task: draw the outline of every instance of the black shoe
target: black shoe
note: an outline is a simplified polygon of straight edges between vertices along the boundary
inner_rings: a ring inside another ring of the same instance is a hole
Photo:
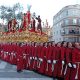
[[[23,71],[21,70],[17,70],[18,73],[19,71],[19,73]]]

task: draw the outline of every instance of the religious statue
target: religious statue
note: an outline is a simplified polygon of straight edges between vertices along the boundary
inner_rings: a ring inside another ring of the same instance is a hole
[[[37,30],[42,33],[42,31],[41,20],[40,16],[36,17],[36,18],[38,22],[37,26]]]

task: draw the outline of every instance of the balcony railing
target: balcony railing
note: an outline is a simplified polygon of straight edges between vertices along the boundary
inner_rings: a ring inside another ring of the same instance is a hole
[[[69,24],[64,23],[60,25],[63,27],[74,26],[80,27],[80,23],[74,23],[76,24],[72,23],[67,23]]]
[[[70,31],[68,33],[64,32],[60,33],[63,35],[61,36],[71,35],[76,36],[80,36],[80,32],[78,31],[72,31],[74,32]]]

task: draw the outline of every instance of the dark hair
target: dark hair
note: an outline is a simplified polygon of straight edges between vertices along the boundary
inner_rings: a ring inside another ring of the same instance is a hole
[[[61,44],[61,48],[63,45],[66,41],[62,41]]]
[[[71,46],[74,47],[73,43],[71,43],[72,42],[67,42],[67,48],[69,44],[70,43],[73,45]]]

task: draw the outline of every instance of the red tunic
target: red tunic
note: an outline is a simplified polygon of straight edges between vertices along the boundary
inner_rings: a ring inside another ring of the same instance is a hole
[[[10,63],[12,64],[16,64],[17,63],[17,59],[16,50],[16,44],[12,44],[11,46],[10,44],[10,53],[9,51],[10,55]]]
[[[32,54],[34,50],[34,47],[33,46],[29,46],[29,63],[28,61],[29,65],[29,69],[32,70],[33,70],[33,54]]]
[[[39,72],[40,66],[41,61],[40,60],[39,61],[42,50],[43,46],[38,46],[37,51],[38,62],[37,67],[38,72]]]
[[[24,69],[23,64],[23,51],[22,47],[18,46],[17,47],[17,70],[23,70]]]
[[[1,56],[2,61],[4,58],[4,44],[2,44],[2,48],[0,58]]]
[[[23,62],[24,66],[23,64],[25,70],[26,69],[28,68],[28,59],[29,55],[27,51],[28,51],[28,46],[27,45],[23,45],[22,47],[24,51],[23,54]]]
[[[45,74],[46,67],[45,63],[46,65],[46,56],[48,49],[47,47],[43,47],[41,53],[40,57],[41,61],[40,59],[41,62],[39,71],[40,73],[44,73]]]
[[[48,46],[48,50],[46,54],[46,64],[45,64],[47,67],[45,71],[45,74],[49,76],[52,76],[52,46]]]
[[[64,76],[65,66],[66,66],[65,62],[66,50],[68,48],[64,47],[61,47],[61,60],[60,58],[61,62],[61,69],[60,68],[61,72],[60,76],[63,78]],[[64,61],[64,65],[62,62],[62,61]]]
[[[55,47],[55,50],[53,56],[54,60],[56,60],[56,64],[54,64],[53,76],[56,77],[61,77],[61,59],[60,61],[61,57],[61,47]]]
[[[71,73],[71,80],[80,80],[80,49],[74,48],[72,55],[72,64],[75,64],[76,66],[76,68],[73,68],[72,72]]]
[[[33,69],[36,70],[37,70],[37,58],[38,60],[37,55],[38,53],[37,48],[39,47],[35,46],[34,45],[34,50],[32,54],[33,54],[33,61],[34,59],[33,65]]]
[[[66,64],[64,73],[65,77],[64,75],[64,80],[72,80],[70,79],[71,75],[72,67],[68,67],[70,66],[67,64],[72,63],[72,48],[66,48]]]

